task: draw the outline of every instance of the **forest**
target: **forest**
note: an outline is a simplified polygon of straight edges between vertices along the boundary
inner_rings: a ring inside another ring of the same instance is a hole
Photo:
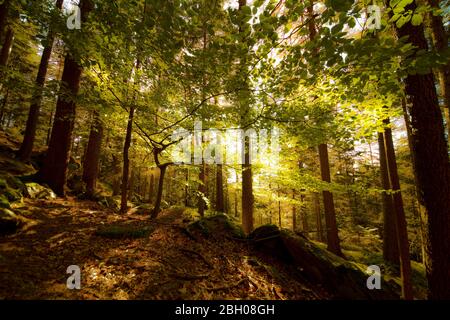
[[[449,157],[450,115],[450,1],[444,0],[147,0],[0,0],[0,300],[56,299],[97,300],[450,300],[450,166]]]

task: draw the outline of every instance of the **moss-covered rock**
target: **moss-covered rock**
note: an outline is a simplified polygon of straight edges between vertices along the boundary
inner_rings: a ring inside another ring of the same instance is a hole
[[[143,215],[147,215],[148,217],[151,213],[153,209],[153,206],[148,204],[144,204],[139,206],[136,208],[136,214]]]
[[[8,209],[4,208],[0,208],[0,235],[3,235],[13,233],[22,225],[22,221],[21,220],[15,213]]]
[[[230,236],[238,238],[244,238],[244,234],[240,226],[236,225],[226,214],[220,213],[203,218],[195,222],[191,223],[188,227],[189,231],[197,231],[206,236],[212,236],[217,237],[226,236]]]
[[[19,191],[21,192],[25,192],[26,188],[25,184],[23,182],[19,177],[8,174],[6,177],[6,181],[9,187]]]
[[[120,208],[121,199],[120,195],[116,196],[105,196],[97,202],[101,205],[114,210],[119,210]]]
[[[55,194],[52,190],[37,183],[27,183],[25,184],[26,188],[26,196],[32,199],[46,199],[44,200],[56,199],[56,195]]]
[[[11,188],[7,188],[7,189],[3,191],[4,196],[11,202],[13,202],[18,201],[22,199],[22,194],[17,190],[15,190]]]
[[[0,208],[12,209],[11,208],[10,203],[8,199],[4,194],[0,194]]]
[[[369,276],[365,271],[368,267],[352,263],[321,248],[306,238],[285,230],[280,231],[274,226],[264,226],[255,230],[250,236],[256,250],[261,251],[269,255],[274,255],[294,263],[301,271],[301,275],[312,283],[320,285],[328,291],[337,299],[400,299],[396,291],[388,281],[382,281],[382,290],[371,290],[367,288],[367,280]]]

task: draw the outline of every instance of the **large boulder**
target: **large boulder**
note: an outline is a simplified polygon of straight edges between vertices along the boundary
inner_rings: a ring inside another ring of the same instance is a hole
[[[56,199],[57,196],[55,194],[52,190],[37,183],[31,182],[32,183],[27,183],[25,184],[26,188],[26,193],[25,191],[26,196],[32,199],[43,199],[47,200]]]
[[[3,235],[13,233],[22,225],[22,220],[15,213],[8,209],[4,208],[0,208],[0,235]]]

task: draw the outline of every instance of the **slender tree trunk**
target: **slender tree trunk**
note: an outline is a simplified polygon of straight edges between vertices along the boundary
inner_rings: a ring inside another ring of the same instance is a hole
[[[383,191],[382,195],[383,217],[383,259],[394,264],[399,264],[399,254],[398,245],[393,198],[394,197],[386,191],[391,189],[386,155],[384,134],[380,132],[378,134],[378,139],[380,159],[380,168],[381,184]]]
[[[252,165],[250,160],[251,144],[250,137],[244,137],[242,152],[244,153],[244,162],[242,165],[242,224],[244,233],[248,234],[253,231],[254,225],[254,219],[253,215],[254,207],[253,184]],[[241,124],[244,125],[248,117],[248,113],[250,109],[248,95],[250,91],[243,90],[241,100],[242,104],[241,115]],[[239,0],[239,10],[243,10],[241,9],[248,4],[246,0]],[[245,68],[247,63],[247,56],[242,57],[242,68]],[[243,79],[243,83],[244,87],[248,88],[248,79]],[[238,32],[242,32],[242,27],[241,25]]]
[[[254,200],[253,195],[252,166],[250,162],[250,138],[246,137],[244,140],[243,151],[245,160],[242,166],[242,223],[245,234],[248,234],[252,232],[254,227],[253,214],[253,208]]]
[[[83,180],[86,184],[86,188],[88,196],[92,196],[95,194],[96,186],[99,170],[99,164],[101,148],[101,144],[103,136],[103,124],[99,114],[97,111],[94,111],[93,116],[93,122],[91,128],[88,144],[83,165]]]
[[[127,128],[125,141],[123,151],[123,162],[121,190],[121,204],[120,213],[126,213],[128,209],[127,205],[128,201],[129,176],[129,150],[131,145],[132,135],[132,131],[134,116],[135,109],[132,105],[130,108]]]
[[[450,299],[450,173],[447,143],[445,139],[442,115],[438,101],[433,74],[430,70],[428,74],[411,74],[406,77],[405,82],[406,92],[412,104],[410,109],[414,160],[417,172],[418,188],[421,202],[424,206],[428,227],[425,237],[426,249],[426,268],[429,287],[429,299]],[[424,33],[423,25],[413,26],[409,21],[400,28],[396,28],[399,38],[408,37],[408,41],[418,50],[427,50],[428,46]],[[405,9],[414,11],[416,7],[415,1]]]
[[[151,217],[152,219],[156,219],[160,211],[161,204],[163,192],[164,183],[164,179],[167,167],[167,165],[160,165],[162,166],[158,166],[160,170],[157,195],[156,196],[154,208]]]
[[[392,132],[390,128],[386,127],[384,131],[385,149],[390,181],[394,193],[393,195],[395,218],[395,224],[396,228],[399,253],[402,284],[402,295],[404,299],[409,300],[413,299],[413,293],[411,281],[411,267],[409,251],[409,246],[407,230],[407,226],[398,173],[395,151],[392,136]],[[390,124],[387,118],[385,121],[386,126]]]
[[[35,138],[36,132],[42,100],[42,92],[46,79],[49,62],[53,48],[54,36],[52,30],[49,30],[46,41],[47,42],[42,54],[37,76],[36,81],[36,90],[34,93],[30,107],[22,144],[18,152],[18,158],[24,161],[28,161],[31,155]],[[56,5],[57,10],[61,10],[63,2],[63,0],[57,0]]]
[[[322,219],[320,205],[320,197],[319,193],[315,192],[313,194],[313,202],[317,228],[317,237],[318,241],[323,242],[325,242],[323,231],[322,223]]]
[[[414,174],[414,190],[416,199],[414,200],[418,202],[418,213],[420,225],[420,232],[422,255],[422,261],[425,266],[425,260],[427,256],[426,253],[424,238],[425,232],[426,227],[424,222],[425,218],[423,214],[422,206],[420,202],[420,196],[417,188],[418,184],[417,171],[415,167],[414,155],[412,152],[413,148],[412,135],[411,125],[407,107],[406,99],[404,97],[402,100],[402,106],[405,124],[407,135],[408,144],[410,152],[410,156],[413,168]]]
[[[217,164],[216,181],[216,211],[220,212],[224,212],[225,210],[224,203],[224,199],[223,178],[223,167],[221,164]]]
[[[323,197],[325,216],[327,239],[327,249],[331,252],[337,255],[342,256],[339,238],[334,204],[333,195],[330,191],[326,190],[323,193]],[[322,180],[325,182],[330,183],[331,181],[330,169],[328,153],[328,149],[326,144],[320,144],[319,147],[320,167]]]

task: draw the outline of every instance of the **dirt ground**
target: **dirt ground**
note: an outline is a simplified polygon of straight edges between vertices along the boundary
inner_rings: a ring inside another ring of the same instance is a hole
[[[197,236],[184,232],[189,222],[180,210],[165,210],[155,222],[135,213],[120,215],[93,202],[69,198],[43,201],[26,199],[19,211],[29,222],[18,233],[0,238],[0,299],[287,299],[301,300],[323,299],[328,296],[318,288],[313,287],[300,277],[293,268],[268,257],[254,257],[246,243],[224,238]],[[96,231],[100,228],[112,225],[125,226],[148,230],[146,236],[139,238],[123,238],[113,239],[98,235]],[[81,269],[81,290],[67,290],[67,268],[71,265],[78,265]]]

